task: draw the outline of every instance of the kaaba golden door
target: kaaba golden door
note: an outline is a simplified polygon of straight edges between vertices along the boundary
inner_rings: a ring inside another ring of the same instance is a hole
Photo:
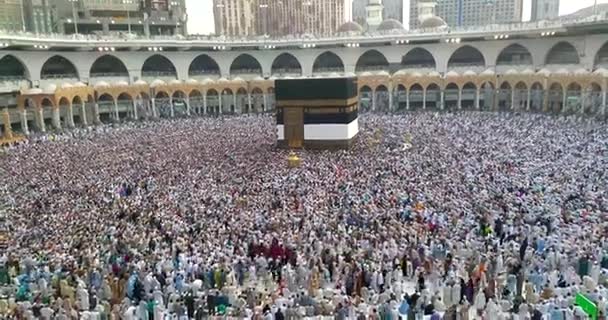
[[[290,148],[302,148],[303,144],[304,136],[303,109],[301,108],[284,108],[284,130],[285,138]]]

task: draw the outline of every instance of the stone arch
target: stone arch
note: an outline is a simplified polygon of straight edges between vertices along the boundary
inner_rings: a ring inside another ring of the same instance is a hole
[[[406,53],[402,58],[400,66],[405,69],[410,69],[429,68],[436,69],[436,61],[432,53],[426,49],[421,47],[416,47]]]
[[[155,92],[154,98],[156,107],[158,111],[158,116],[162,118],[170,118],[172,115],[172,100],[170,94],[165,91],[162,90]]]
[[[84,124],[83,120],[84,120],[85,113],[83,113],[85,110],[86,104],[85,106],[86,100],[86,98],[82,98],[81,96],[77,95],[72,98],[72,115],[71,113],[72,119],[72,124],[77,123]]]
[[[604,93],[603,94],[602,88],[600,84],[595,82],[591,82],[584,92],[583,101],[584,101],[583,110],[584,114],[589,115],[595,115],[600,114],[601,107],[603,102],[602,98]]]
[[[326,51],[317,56],[313,64],[313,73],[319,73],[332,72],[343,73],[345,69],[344,64],[342,60],[338,55],[331,51]]]
[[[402,84],[400,83],[395,87],[394,92],[394,102],[396,106],[396,111],[408,109],[407,108],[407,91],[406,87]]]
[[[496,63],[497,66],[504,65],[533,65],[533,59],[531,54],[529,50],[524,46],[518,43],[514,43],[502,49],[498,56]]]
[[[97,111],[99,116],[99,120],[103,123],[111,123],[114,116],[114,102],[115,98],[108,93],[103,93],[97,97],[96,103],[98,107]]]
[[[501,111],[506,111],[512,108],[512,98],[513,90],[511,84],[507,81],[503,81],[500,85],[498,92],[497,100],[498,104],[498,110]]]
[[[441,89],[439,85],[435,83],[430,83],[427,87],[425,91],[425,108],[428,109],[436,109],[440,108],[442,102],[441,99]]]
[[[209,88],[206,93],[207,105],[207,113],[213,115],[219,115],[220,113],[220,105],[219,107],[220,97],[219,93],[216,89],[212,88]]]
[[[107,77],[105,76],[114,77],[118,76],[121,77],[129,77],[129,72],[123,61],[116,57],[112,55],[104,55],[97,58],[92,65],[89,73],[90,77]]]
[[[205,113],[204,106],[204,99],[202,91],[198,89],[194,89],[189,92],[188,97],[190,105],[191,113],[195,114],[196,115],[201,115]]]
[[[388,112],[392,109],[390,105],[390,99],[389,95],[390,93],[385,85],[382,84],[377,86],[374,93],[375,101],[376,106],[375,111],[384,112]]]
[[[545,58],[545,64],[548,65],[578,64],[580,63],[579,55],[577,49],[571,43],[566,41],[562,41],[554,45],[548,52]]]
[[[188,73],[189,77],[210,75],[217,76],[221,75],[220,68],[217,62],[213,58],[206,54],[201,54],[194,59],[191,63],[189,67]]]
[[[30,74],[28,69],[26,65],[22,61],[22,60],[15,56],[10,54],[7,54],[0,59],[0,79],[4,79],[8,80],[13,79],[17,80],[28,79],[30,78]]]
[[[252,103],[251,112],[257,113],[262,112],[265,108],[264,94],[263,90],[258,87],[254,87],[251,91],[251,95]]]
[[[408,96],[409,108],[410,110],[414,110],[419,109],[423,107],[424,97],[424,88],[421,84],[417,83],[413,83],[410,87],[408,91]]]
[[[230,68],[230,75],[245,74],[251,74],[262,75],[262,68],[260,62],[256,58],[249,54],[243,53],[236,57],[232,62]]]
[[[515,85],[513,89],[514,91],[514,109],[517,110],[523,110],[527,108],[528,102],[528,89],[527,85],[524,81],[520,81],[515,84]]]
[[[41,73],[40,75],[41,79],[68,78],[74,78],[79,79],[79,74],[77,69],[71,61],[64,57],[60,55],[54,55],[45,61],[41,69]]]
[[[462,86],[461,93],[461,107],[464,109],[474,109],[475,107],[476,100],[477,96],[477,87],[475,83],[473,82],[467,82]]]
[[[116,100],[118,111],[118,120],[129,118],[134,118],[133,106],[134,100],[133,95],[127,92],[122,92],[117,96]]]
[[[488,111],[493,110],[496,98],[496,92],[495,87],[493,83],[489,81],[486,81],[480,84],[480,93],[479,97],[480,103],[480,109]]]
[[[539,82],[534,82],[530,87],[530,93],[531,97],[530,106],[530,111],[537,112],[541,112],[543,109],[545,101],[545,93],[544,86]]]
[[[388,70],[389,65],[388,61],[384,55],[377,50],[373,49],[367,51],[360,56],[356,63],[355,72],[360,72],[374,70]]]
[[[608,40],[598,51],[595,56],[594,63],[594,68],[603,68],[608,69]]]
[[[460,93],[460,89],[458,85],[458,84],[451,82],[446,85],[444,92],[444,108],[454,110],[458,108],[458,102]]]
[[[564,88],[559,82],[555,82],[549,85],[548,100],[548,111],[553,113],[558,114],[563,110],[564,106],[563,101],[564,103]]]
[[[580,83],[576,82],[572,82],[566,86],[565,97],[566,109],[570,112],[580,113],[582,107],[583,87]]]
[[[485,67],[486,63],[483,54],[476,48],[472,46],[468,45],[464,45],[459,48],[453,52],[448,61],[448,68],[466,67],[473,66],[478,66]]]
[[[367,112],[372,110],[372,100],[374,92],[373,92],[372,88],[366,85],[365,85],[359,89],[359,109],[363,112]]]
[[[250,113],[249,98],[247,91],[244,87],[239,87],[236,91],[235,96],[236,94],[236,101],[235,106],[237,114],[238,113]]]
[[[177,90],[172,93],[171,98],[172,107],[173,107],[172,113],[171,117],[184,117],[188,115],[188,110],[189,108],[187,98],[188,100],[188,96],[183,90]]]
[[[298,59],[293,55],[289,53],[285,52],[276,57],[273,61],[271,68],[271,75],[295,75],[300,76],[302,73],[302,68],[300,63]]]
[[[177,73],[175,65],[168,58],[160,54],[156,54],[149,57],[145,60],[141,70],[142,77],[148,77],[153,78],[164,77],[177,79]]]

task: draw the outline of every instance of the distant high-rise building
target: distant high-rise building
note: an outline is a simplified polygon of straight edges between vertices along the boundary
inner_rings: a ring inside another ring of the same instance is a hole
[[[0,30],[19,31],[23,31],[25,27],[24,24],[25,20],[23,15],[24,11],[23,4],[22,0],[0,0]]]
[[[383,0],[383,4],[384,8],[383,13],[383,20],[393,19],[398,21],[404,23],[403,11],[404,5],[404,0]]]
[[[452,27],[465,26],[474,26],[485,25],[495,23],[504,23],[521,22],[523,10],[523,0],[436,0],[435,14],[445,20],[448,25]],[[410,0],[410,29],[415,29],[419,27],[420,23],[418,17],[418,2],[428,2],[424,0]]]
[[[268,0],[214,0],[214,9],[216,34],[230,36],[266,35],[277,36],[309,34],[322,35],[332,35],[343,22],[350,15],[344,11],[349,7],[344,0],[286,0],[282,1]]]
[[[352,3],[352,21],[356,22],[362,26],[364,26],[366,22],[367,15],[366,11],[366,7],[368,4],[369,0],[353,0]]]
[[[376,27],[382,23],[383,19],[383,12],[384,8],[381,0],[370,0],[366,8],[366,24],[369,29],[375,30]]]
[[[559,17],[559,12],[560,0],[532,0],[531,7],[531,20],[534,21],[553,19]]]
[[[95,33],[126,32],[130,30],[133,33],[148,35],[163,35],[186,34],[187,18],[185,0],[45,0],[52,2],[55,6],[59,31],[65,33],[73,33],[77,31],[84,34]]]
[[[24,0],[24,11],[27,30],[36,33],[49,33],[56,32],[57,30],[56,12],[51,0]]]

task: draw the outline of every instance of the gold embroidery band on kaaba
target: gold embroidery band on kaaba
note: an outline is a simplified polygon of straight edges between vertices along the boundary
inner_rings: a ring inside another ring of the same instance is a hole
[[[329,99],[307,100],[279,100],[275,102],[278,107],[293,107],[308,108],[319,107],[323,108],[332,107],[349,107],[353,105],[358,103],[358,97],[354,97],[347,99]]]

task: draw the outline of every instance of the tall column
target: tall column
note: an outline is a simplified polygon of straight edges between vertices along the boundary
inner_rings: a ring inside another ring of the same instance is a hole
[[[563,93],[562,109],[562,113],[565,113],[567,108],[566,105],[567,107],[567,94],[565,90]]]
[[[207,98],[206,94],[204,95],[203,96],[203,114],[206,115],[207,115]]]
[[[119,122],[120,121],[118,109],[118,103],[116,99],[114,101],[114,115],[115,121]]]
[[[80,106],[81,110],[80,111],[80,117],[82,125],[86,127],[88,125],[87,122],[86,108],[86,104],[87,103],[83,102],[82,103]]]
[[[601,111],[600,111],[602,116],[603,116],[606,114],[607,102],[608,89],[607,91],[606,89],[602,91],[602,104]]]
[[[459,88],[458,95],[458,101],[457,105],[459,111],[460,110],[462,109],[462,90],[463,89]]]
[[[157,111],[155,98],[152,98],[151,101],[152,113],[152,117],[155,119],[159,118],[158,117],[158,111]]]
[[[410,92],[408,90],[406,93],[406,110],[409,111],[410,109],[410,100],[409,96]]]
[[[475,103],[475,107],[478,111],[479,110],[481,109],[480,102],[480,88],[477,88],[476,90]]]
[[[68,105],[67,120],[67,127],[69,128],[73,128],[75,127],[74,120],[73,109],[73,105],[71,102],[69,106]]]
[[[581,102],[579,110],[579,112],[581,115],[584,114],[585,109],[586,97],[586,93],[583,89],[583,91],[581,91]]]
[[[265,93],[263,93],[263,101],[264,103],[263,110],[261,111],[265,112],[268,107],[267,104],[267,94]]]
[[[175,117],[174,102],[172,96],[169,101],[170,103],[170,117],[173,118]]]
[[[59,106],[52,109],[52,123],[54,128],[57,129],[61,129],[60,110]]]
[[[511,89],[511,104],[510,108],[511,110],[515,110],[515,89]]]
[[[94,123],[96,124],[100,124],[100,119],[99,104],[96,102],[95,101],[94,108]]]
[[[253,106],[252,105],[251,93],[249,93],[247,94],[248,104],[248,113],[252,113]]]
[[[189,97],[188,96],[185,98],[186,108],[186,112],[188,116],[191,116],[191,110]]]
[[[222,98],[222,94],[219,94],[218,96],[219,106],[218,115],[222,114],[223,113]]]
[[[389,86],[389,92],[388,90],[389,96],[389,106],[388,111],[391,112],[394,110],[393,101],[394,99],[393,94],[394,96],[394,91],[392,90],[392,86]]]
[[[426,89],[424,89],[423,92],[423,105],[422,107],[424,111],[426,108]]]
[[[375,91],[372,91],[372,111],[375,112],[376,110],[376,95]]]
[[[21,127],[23,132],[25,135],[29,135],[29,130],[27,120],[27,112],[24,108],[24,110],[20,112]]]
[[[41,107],[37,110],[38,114],[38,118],[39,124],[38,126],[40,131],[42,132],[46,132],[46,126],[44,120],[44,111],[42,107]]]
[[[233,97],[232,97],[233,99],[234,113],[238,114],[240,113],[239,111],[239,107],[237,103],[237,98],[236,93],[233,93]]]
[[[530,111],[531,105],[531,88],[528,88],[527,92],[527,96],[526,109],[528,111]]]
[[[440,110],[444,110],[445,106],[445,92],[444,90],[440,90]]]
[[[133,117],[135,121],[136,119],[136,122],[139,118],[138,115],[137,104],[137,100],[135,99],[132,104],[133,110]]]

